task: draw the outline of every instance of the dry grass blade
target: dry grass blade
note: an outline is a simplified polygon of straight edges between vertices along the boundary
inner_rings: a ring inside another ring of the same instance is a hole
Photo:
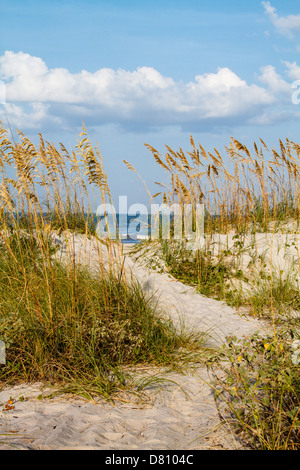
[[[135,168],[128,162],[125,160],[123,160],[123,161],[127,167],[130,171],[136,172]]]

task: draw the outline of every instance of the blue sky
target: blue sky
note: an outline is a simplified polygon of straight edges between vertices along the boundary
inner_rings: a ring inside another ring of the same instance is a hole
[[[249,1],[223,0],[199,1],[187,0],[117,1],[89,0],[81,1],[1,0],[0,35],[0,80],[5,84],[6,96],[5,103],[0,106],[0,118],[5,122],[5,110],[13,129],[19,128],[37,143],[38,132],[42,132],[47,140],[62,143],[73,149],[83,120],[92,140],[99,142],[114,197],[127,194],[131,202],[144,202],[148,195],[134,174],[129,173],[122,161],[126,159],[135,166],[152,190],[157,192],[153,183],[163,177],[144,145],[148,142],[163,153],[165,144],[173,148],[189,149],[189,134],[209,150],[215,147],[222,151],[232,135],[249,145],[260,137],[273,146],[287,137],[298,142],[300,106],[292,102],[293,82],[300,79],[300,9],[294,0]]]

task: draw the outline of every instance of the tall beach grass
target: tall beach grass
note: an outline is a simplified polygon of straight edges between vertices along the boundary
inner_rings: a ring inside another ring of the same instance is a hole
[[[90,396],[97,394],[107,398],[123,389],[136,390],[136,384],[128,372],[129,368],[145,365],[175,367],[192,352],[199,350],[202,344],[202,337],[177,330],[149,295],[145,294],[137,281],[128,278],[121,262],[122,249],[119,243],[97,239],[94,214],[97,205],[112,201],[100,149],[92,145],[84,127],[75,151],[68,151],[61,143],[58,149],[40,136],[39,146],[35,146],[21,131],[18,140],[10,139],[5,128],[0,125],[0,338],[6,345],[6,365],[0,365],[0,382],[2,386],[23,381],[30,382],[37,381],[54,385],[60,389]],[[73,242],[79,233],[92,241],[97,248],[96,270],[76,261]],[[59,252],[60,246],[54,241],[60,237],[69,249],[62,260]]]

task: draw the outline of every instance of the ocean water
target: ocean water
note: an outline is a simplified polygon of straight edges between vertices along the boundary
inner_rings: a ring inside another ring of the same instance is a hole
[[[97,232],[99,236],[107,237],[108,236],[113,239],[121,239],[122,243],[138,243],[150,237],[150,229],[151,223],[150,216],[146,215],[138,215],[134,216],[126,214],[117,214],[114,216],[108,213],[106,217],[102,216],[97,218]]]
[[[118,214],[118,213],[114,216],[111,214],[107,214],[106,217],[102,216],[100,217],[94,214],[94,222],[97,226],[97,232],[99,236],[103,235],[104,239],[108,236],[113,239],[121,239],[123,243],[137,243],[149,238],[150,234],[151,219],[149,215],[138,215]],[[21,221],[22,219],[27,222],[30,218],[31,223],[34,223],[32,217],[26,214],[20,212],[13,215]],[[40,216],[46,218],[49,216],[47,213],[44,213]],[[89,217],[87,213],[86,215],[87,219]]]

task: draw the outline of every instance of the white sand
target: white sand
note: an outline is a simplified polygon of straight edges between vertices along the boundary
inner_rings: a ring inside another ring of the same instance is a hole
[[[162,450],[230,449],[243,448],[236,437],[224,426],[220,427],[220,422],[209,381],[206,368],[201,367],[186,375],[175,373],[167,376],[177,383],[170,383],[159,390],[159,386],[147,389],[143,403],[136,400],[111,404],[99,400],[95,403],[71,396],[61,396],[49,399],[37,399],[40,394],[46,395],[40,384],[26,384],[0,391],[0,449],[83,449],[128,450],[135,449]],[[150,270],[132,259],[127,255],[125,259],[126,274],[130,277],[130,270],[138,278],[145,290],[153,293],[178,326],[182,317],[189,326],[205,331],[209,331],[211,335],[210,345],[220,345],[227,335],[233,334],[239,337],[250,334],[258,330],[265,331],[267,327],[262,321],[238,315],[236,311],[223,303],[199,295],[192,289],[175,280],[166,273],[158,273]],[[93,240],[85,241],[83,237],[77,236],[74,240],[76,261],[86,262],[95,267],[99,266],[98,249]],[[68,248],[62,240],[60,256],[64,257]],[[12,409],[3,412],[4,405],[12,398]],[[111,254],[104,254],[104,263],[113,258]],[[114,260],[115,268],[120,270],[120,263]],[[18,397],[24,397],[24,401],[19,401]]]

